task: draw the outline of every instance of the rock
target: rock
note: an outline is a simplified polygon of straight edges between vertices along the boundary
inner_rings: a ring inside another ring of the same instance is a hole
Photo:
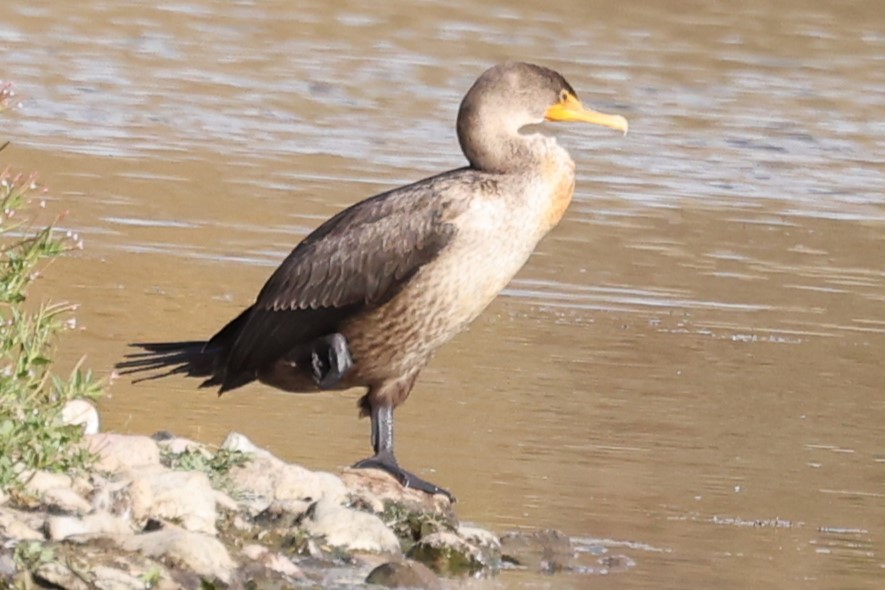
[[[396,535],[375,515],[347,508],[330,499],[322,499],[312,505],[302,523],[306,530],[312,534],[324,536],[329,545],[352,551],[385,552],[400,553],[400,545]]]
[[[304,579],[305,576],[302,570],[289,559],[278,553],[271,551],[262,545],[252,544],[243,547],[242,551],[245,556],[259,563],[272,571],[294,579]]]
[[[478,527],[465,525],[462,524],[457,527],[457,534],[464,540],[480,550],[482,557],[481,559],[485,567],[499,568],[501,564],[502,553],[500,540],[497,535],[487,530]]]
[[[373,569],[366,578],[366,583],[378,585],[390,588],[419,588],[429,590],[441,590],[442,584],[436,574],[426,566],[419,562],[411,560],[384,563]]]
[[[122,550],[139,552],[148,557],[157,558],[162,557],[191,570],[209,580],[217,578],[229,584],[236,566],[224,545],[214,537],[201,533],[177,529],[165,529],[128,537],[119,537],[115,539]]]
[[[136,474],[129,489],[129,494],[133,519],[139,522],[145,522],[150,518],[178,523],[187,530],[215,535],[216,507],[216,495],[206,474],[201,472],[187,471],[175,471],[159,467],[154,469],[142,470],[142,474]]]
[[[92,569],[91,574],[93,587],[102,590],[144,590],[147,586],[144,581],[128,573],[115,568],[99,565]]]
[[[103,511],[98,511],[80,518],[68,516],[50,516],[46,522],[47,537],[52,540],[62,540],[70,537],[84,535],[107,536],[121,536],[132,534],[132,530],[129,524],[123,519]]]
[[[44,492],[41,497],[41,501],[48,509],[67,513],[71,513],[81,515],[86,514],[92,510],[92,505],[86,500],[70,488],[50,488]]]
[[[188,452],[198,452],[208,458],[212,456],[213,454],[206,445],[200,443],[183,437],[162,438],[158,440],[156,437],[152,437],[163,451],[172,454],[177,455]]]
[[[12,578],[16,574],[18,569],[15,560],[11,551],[7,553],[0,553],[0,579]]]
[[[87,400],[79,399],[75,399],[67,402],[64,406],[60,415],[60,419],[63,424],[74,425],[82,425],[85,434],[90,435],[98,434],[100,427],[99,415],[95,406]]]
[[[340,502],[346,498],[347,491],[341,479],[332,474],[321,472],[312,472],[300,466],[285,463],[272,456],[260,454],[245,464],[233,467],[228,474],[228,480],[233,488],[237,490],[240,501],[253,516],[265,510],[275,501],[284,505],[288,504],[294,510],[304,511],[311,502],[324,498],[330,499]]]
[[[447,497],[441,494],[431,495],[421,491],[409,488],[404,488],[396,478],[384,471],[377,469],[347,469],[342,473],[341,478],[348,489],[352,494],[378,512],[374,507],[379,504],[383,505],[387,501],[399,504],[412,511],[428,512],[444,514],[451,513],[452,503]]]
[[[525,533],[521,532],[508,533],[502,536],[500,540],[503,561],[527,568],[534,571],[550,573],[566,569],[572,569],[576,564],[576,556],[569,537],[559,531],[550,529]]]
[[[65,474],[45,471],[33,471],[21,475],[20,478],[24,485],[25,492],[33,495],[39,498],[48,490],[58,488],[65,488],[70,489],[73,484],[73,479],[69,476]]]
[[[236,512],[239,507],[238,503],[226,493],[219,490],[213,490],[216,506],[218,508],[232,512]]]
[[[97,454],[99,459],[94,468],[99,471],[115,472],[128,468],[132,468],[149,465],[158,465],[160,461],[159,447],[151,437],[108,433],[102,433],[85,437],[84,442],[86,449]]]
[[[437,573],[446,576],[471,574],[481,571],[486,565],[482,552],[479,548],[467,542],[454,533],[441,531],[423,537],[408,551],[407,556],[428,566]]]
[[[238,451],[246,454],[250,454],[259,457],[270,457],[275,458],[270,452],[257,446],[246,436],[240,433],[234,432],[230,432],[226,437],[221,446],[222,449],[233,451]]]
[[[40,586],[54,588],[61,588],[65,590],[91,590],[91,586],[84,578],[73,571],[67,566],[55,561],[51,561],[41,564],[36,567],[33,572],[33,576]]]
[[[36,523],[29,523],[25,521],[26,515],[22,515],[16,510],[4,508],[0,508],[0,536],[8,539],[23,540],[41,540],[45,537],[37,530],[40,526],[32,526]]]

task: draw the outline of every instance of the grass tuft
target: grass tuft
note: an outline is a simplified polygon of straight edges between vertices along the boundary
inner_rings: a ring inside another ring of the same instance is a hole
[[[33,302],[28,299],[28,289],[51,261],[71,250],[82,248],[82,243],[76,235],[62,234],[55,229],[58,218],[49,223],[40,223],[40,213],[45,205],[41,198],[44,192],[35,175],[24,175],[5,168],[0,173],[0,491],[21,486],[22,475],[37,470],[64,472],[86,467],[93,457],[76,444],[83,436],[81,426],[61,424],[60,415],[66,403],[77,398],[95,399],[102,394],[102,384],[78,365],[67,378],[52,374],[53,356],[60,333],[74,326],[73,305],[67,303]],[[9,85],[0,83],[0,113],[8,107],[13,94]]]

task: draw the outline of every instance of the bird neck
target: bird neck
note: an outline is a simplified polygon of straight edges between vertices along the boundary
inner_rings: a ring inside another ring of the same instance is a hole
[[[472,168],[486,172],[500,174],[525,171],[542,165],[550,148],[550,143],[555,144],[555,140],[537,133],[523,134],[514,126],[504,125],[499,121],[485,122],[481,119],[475,118],[470,121],[463,122],[459,120],[458,129],[458,136],[461,147]]]

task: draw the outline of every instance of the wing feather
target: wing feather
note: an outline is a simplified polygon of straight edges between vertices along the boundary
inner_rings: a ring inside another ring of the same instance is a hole
[[[382,305],[396,294],[420,268],[436,258],[457,232],[451,221],[466,205],[466,200],[457,198],[458,192],[450,190],[460,171],[454,171],[415,184],[375,196],[344,210],[324,223],[296,246],[265,284],[254,304],[236,330],[222,330],[209,342],[227,349],[226,370],[233,380],[238,374],[254,371],[266,363],[275,361],[295,347],[335,331],[342,321],[367,308]]]

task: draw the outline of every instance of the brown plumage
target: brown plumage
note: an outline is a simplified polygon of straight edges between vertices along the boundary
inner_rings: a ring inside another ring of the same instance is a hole
[[[256,380],[286,391],[301,392],[366,386],[367,392],[359,402],[363,415],[371,415],[374,455],[356,466],[386,469],[404,484],[432,493],[448,493],[399,467],[393,454],[393,409],[406,400],[419,373],[437,349],[474,319],[521,268],[539,240],[562,218],[574,189],[574,165],[567,152],[548,136],[519,133],[523,126],[544,121],[585,121],[627,131],[626,119],[583,109],[570,85],[557,72],[529,64],[509,62],[487,70],[464,97],[458,116],[458,138],[470,165],[362,200],[329,219],[297,245],[266,283],[254,303],[207,341],[136,344],[146,352],[132,354],[118,366],[126,372],[167,369],[148,378],[178,373],[205,378],[201,386],[217,386],[222,393]]]

